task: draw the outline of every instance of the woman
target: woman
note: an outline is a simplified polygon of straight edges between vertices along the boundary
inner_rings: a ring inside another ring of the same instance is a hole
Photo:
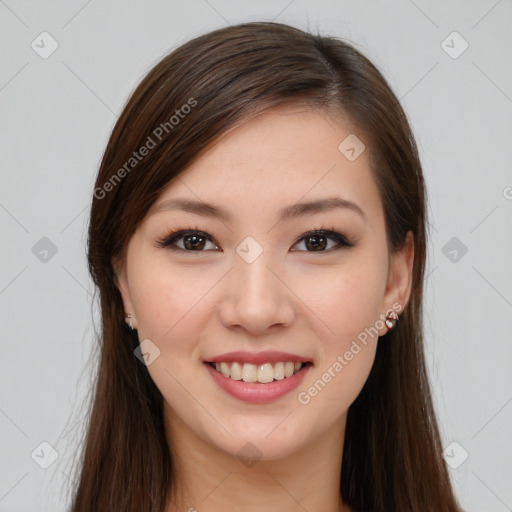
[[[259,22],[227,27],[193,39],[168,55],[151,70],[131,96],[110,137],[96,181],[89,230],[89,268],[100,294],[102,319],[101,352],[97,382],[72,511],[93,511],[257,510],[459,512],[446,469],[425,366],[422,330],[422,299],[426,244],[425,188],[417,148],[406,117],[386,81],[373,64],[351,46],[335,38],[316,36],[282,24]]]

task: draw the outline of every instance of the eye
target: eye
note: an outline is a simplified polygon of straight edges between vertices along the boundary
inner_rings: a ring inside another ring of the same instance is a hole
[[[158,242],[158,246],[162,248],[168,248],[172,250],[184,252],[205,252],[204,249],[208,242],[214,245],[214,249],[218,247],[213,242],[212,237],[205,232],[195,229],[181,229],[170,234]],[[183,241],[181,246],[176,242],[180,242]]]
[[[206,250],[219,250],[219,247],[213,242],[213,238],[207,233],[195,228],[186,228],[172,232],[163,239],[157,242],[158,247],[170,249],[174,251],[194,253],[206,252]],[[306,251],[298,251],[301,252],[331,252],[338,249],[354,247],[355,244],[351,242],[342,234],[337,232],[333,229],[329,230],[323,229],[316,229],[301,236],[292,246],[295,246],[303,241]],[[334,246],[328,247],[328,240],[335,241]],[[213,248],[205,249],[208,243],[213,244]]]
[[[329,230],[321,229],[316,229],[309,232],[299,238],[294,245],[303,242],[306,249],[312,249],[305,252],[333,252],[330,250],[337,250],[346,247],[348,248],[356,245],[351,242],[343,235],[337,232],[333,229]],[[332,246],[325,250],[328,244],[327,239],[335,242],[334,247]]]

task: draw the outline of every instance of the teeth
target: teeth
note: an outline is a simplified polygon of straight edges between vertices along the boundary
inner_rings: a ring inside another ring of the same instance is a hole
[[[245,382],[255,382],[257,381],[258,373],[258,367],[254,365],[246,363],[243,365],[242,372],[242,380]]]
[[[259,366],[257,372],[257,381],[261,383],[269,383],[273,381],[274,379],[274,370],[271,364],[270,363],[266,363],[264,364]]]
[[[235,362],[231,364],[231,368],[230,375],[232,379],[237,380],[241,380],[242,378],[242,367],[240,363]]]
[[[282,380],[285,377],[284,364],[285,363],[279,362],[275,364],[274,369],[274,379],[278,380]]]
[[[230,373],[230,369],[226,362],[222,362],[220,365],[220,370],[223,375],[227,377],[229,377]]]
[[[266,363],[259,365],[235,362],[231,363],[227,362],[215,363],[215,369],[226,377],[236,380],[242,380],[245,382],[251,382],[268,383],[290,377],[302,369],[303,363],[297,362],[278,362],[273,365],[270,363]]]

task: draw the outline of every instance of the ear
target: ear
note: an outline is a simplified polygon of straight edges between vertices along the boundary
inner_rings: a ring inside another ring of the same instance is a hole
[[[136,321],[135,317],[134,308],[132,303],[130,294],[125,261],[126,261],[124,257],[122,262],[116,256],[112,261],[112,265],[114,270],[115,276],[115,283],[119,290],[121,294],[124,308],[125,316],[129,314],[133,314],[132,322],[133,328],[136,328],[135,321]]]
[[[412,276],[414,257],[414,239],[412,231],[408,231],[406,237],[403,247],[397,252],[391,253],[387,284],[383,302],[383,306],[382,314],[386,315],[389,310],[395,311],[399,315],[405,309],[410,297],[412,286]],[[383,335],[387,332],[388,328],[384,327],[379,335]]]

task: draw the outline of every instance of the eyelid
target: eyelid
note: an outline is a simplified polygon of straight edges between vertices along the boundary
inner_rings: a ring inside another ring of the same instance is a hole
[[[323,254],[329,254],[336,250],[354,247],[358,244],[347,237],[347,236],[335,230],[335,228],[328,229],[324,228],[315,228],[300,235],[293,244],[292,247],[296,245],[309,237],[316,236],[323,236],[335,241],[337,245],[325,251],[291,251],[296,252]],[[174,245],[175,242],[189,235],[197,234],[213,244],[218,245],[212,236],[198,228],[194,227],[188,227],[175,229],[168,235],[156,243],[157,248],[164,248],[183,253],[200,253],[211,252],[211,250],[206,251],[202,250],[196,251],[183,249]]]
[[[333,240],[338,244],[335,248],[330,248],[333,249],[339,249],[344,247],[348,248],[356,246],[355,242],[351,241],[347,236],[339,232],[334,228],[329,229],[323,228],[315,228],[303,234],[297,239],[293,245],[295,245],[298,243],[311,236],[324,236]],[[326,251],[301,251],[299,252],[322,253],[329,253],[332,251],[330,250]]]
[[[169,234],[162,239],[157,242],[157,247],[174,250],[179,252],[194,253],[208,252],[206,251],[188,251],[180,248],[173,245],[176,241],[189,235],[197,234],[203,237],[207,240],[217,245],[214,240],[212,236],[198,228],[181,228],[174,230]]]

